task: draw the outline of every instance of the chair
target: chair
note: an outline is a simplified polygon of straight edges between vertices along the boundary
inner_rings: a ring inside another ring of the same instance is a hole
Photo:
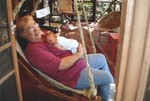
[[[105,16],[102,17],[98,22],[98,27],[100,31],[98,39],[99,42],[100,40],[101,35],[108,37],[108,33],[111,32],[115,32],[116,29],[120,26],[120,22],[121,12],[119,11],[114,11],[110,13]],[[107,33],[104,33],[105,32]]]
[[[64,15],[70,22],[71,18],[70,20],[69,16],[77,14],[73,11],[73,4],[72,0],[57,0],[57,10],[59,14]]]

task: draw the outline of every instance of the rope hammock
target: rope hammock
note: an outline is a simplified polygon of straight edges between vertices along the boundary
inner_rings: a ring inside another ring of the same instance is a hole
[[[80,15],[78,10],[77,1],[78,0],[74,0],[75,2],[75,7],[77,15],[78,20],[78,24],[80,32],[80,36],[82,43],[84,52],[84,56],[87,64],[88,69],[88,73],[90,84],[90,89],[85,89],[81,90],[73,89],[62,84],[51,78],[45,74],[43,73],[39,70],[32,66],[26,58],[24,54],[17,41],[16,42],[16,47],[18,52],[31,67],[36,71],[45,79],[51,84],[55,86],[60,89],[67,90],[75,92],[79,94],[81,94],[89,98],[90,100],[91,94],[94,98],[96,96],[97,92],[97,91],[94,84],[93,77],[92,73],[90,71],[90,67],[88,63],[87,53],[86,51],[84,39],[83,32],[80,20]],[[92,37],[91,32],[90,32],[88,23],[87,18],[84,7],[83,2],[83,0],[81,0],[82,2],[82,6],[84,14],[84,15],[88,29],[89,35],[90,35],[90,39],[92,43],[93,52],[96,53],[95,45]],[[15,19],[18,12],[19,12],[22,5],[26,0],[21,0],[18,5],[17,5],[13,11],[13,15],[14,19]],[[34,15],[36,10],[38,7],[38,6],[41,2],[41,0],[37,0],[37,2],[36,2],[33,10],[31,14],[32,16]],[[15,25],[12,25],[12,29],[16,28],[15,27]],[[14,30],[12,30],[13,32],[14,34]]]

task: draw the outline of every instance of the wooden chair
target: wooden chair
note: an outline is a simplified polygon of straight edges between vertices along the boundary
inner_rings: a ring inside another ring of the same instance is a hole
[[[69,18],[69,16],[77,14],[73,11],[73,4],[72,0],[57,0],[57,10],[59,14],[64,15],[68,20],[72,20]]]

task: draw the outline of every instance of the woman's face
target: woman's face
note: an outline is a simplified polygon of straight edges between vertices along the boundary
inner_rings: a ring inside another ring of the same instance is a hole
[[[41,36],[43,33],[36,22],[31,19],[30,21],[29,19],[24,27],[24,32],[26,35],[26,37],[29,41],[34,42],[40,42],[41,40]]]

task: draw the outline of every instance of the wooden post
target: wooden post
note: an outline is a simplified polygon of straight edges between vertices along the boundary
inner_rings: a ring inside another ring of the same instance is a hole
[[[148,72],[145,71],[150,68],[149,66],[150,64],[150,59],[147,57],[150,56],[150,36],[150,32],[148,28],[149,28],[150,24],[150,1],[148,0],[129,0],[127,1],[122,1],[123,6],[122,7],[121,27],[119,41],[117,57],[117,61],[115,79],[117,86],[117,90],[116,101],[143,101],[142,97],[144,94],[145,89],[143,89],[146,85],[147,76],[143,74]],[[141,84],[144,83],[143,85]]]

